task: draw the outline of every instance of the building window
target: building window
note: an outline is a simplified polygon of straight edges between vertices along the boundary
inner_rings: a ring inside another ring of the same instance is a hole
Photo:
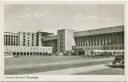
[[[34,38],[34,34],[32,34],[32,38]]]
[[[60,49],[63,49],[63,46],[60,46]]]
[[[25,41],[22,42],[25,43]]]
[[[63,42],[60,42],[61,47],[63,44]]]

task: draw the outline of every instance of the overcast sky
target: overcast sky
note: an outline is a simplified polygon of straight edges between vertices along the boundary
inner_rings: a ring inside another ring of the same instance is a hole
[[[5,32],[20,32],[18,31],[27,32],[31,32],[44,31],[51,32],[56,34],[56,30],[61,29],[71,29],[81,31],[93,29],[102,28],[113,26],[123,25],[124,23],[124,14],[123,5],[116,4],[116,5],[94,5],[79,5],[81,4],[75,5],[54,5],[49,5],[29,4],[24,5],[19,4],[19,5],[6,4],[5,7]]]

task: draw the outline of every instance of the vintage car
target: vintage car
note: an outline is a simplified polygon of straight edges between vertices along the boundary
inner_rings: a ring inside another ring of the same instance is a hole
[[[117,65],[124,66],[124,55],[119,55],[115,56],[115,58],[112,63],[113,65]]]

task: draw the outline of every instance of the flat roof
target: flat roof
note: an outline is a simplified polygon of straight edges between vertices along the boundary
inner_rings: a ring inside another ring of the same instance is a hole
[[[118,26],[105,28],[98,29],[90,30],[82,31],[74,32],[74,37],[81,36],[91,35],[100,34],[108,33],[119,32],[124,31],[124,25],[120,26]]]
[[[27,33],[34,34],[32,33],[36,34],[36,32],[17,32],[20,33]]]
[[[4,32],[4,35],[18,35],[18,33],[8,32]]]

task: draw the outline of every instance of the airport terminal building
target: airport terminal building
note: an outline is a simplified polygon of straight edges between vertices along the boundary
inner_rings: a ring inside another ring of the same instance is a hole
[[[112,27],[99,29],[91,30],[76,32],[74,33],[74,37],[76,45],[77,46],[73,46],[73,49],[78,50],[76,51],[83,50],[85,51],[85,55],[93,54],[97,55],[95,54],[99,55],[97,54],[106,54],[113,53],[111,54],[123,53],[124,47],[124,26],[119,26],[115,27]]]
[[[78,31],[66,29],[57,30],[57,35],[53,35],[53,33],[43,32],[20,32],[16,33],[6,32],[4,34],[4,44],[5,48],[4,52],[6,53],[10,53],[9,52],[15,55],[15,54],[22,55],[20,54],[25,55],[23,54],[32,55],[34,54],[39,55],[45,53],[71,53],[75,51],[78,52],[84,52],[79,54],[89,55],[96,54],[94,55],[102,54],[106,54],[110,53],[115,54],[119,53],[123,54],[124,52],[124,27],[123,25],[121,26],[109,27],[105,28],[90,30],[82,31]],[[11,50],[12,48],[12,51],[8,51]]]

